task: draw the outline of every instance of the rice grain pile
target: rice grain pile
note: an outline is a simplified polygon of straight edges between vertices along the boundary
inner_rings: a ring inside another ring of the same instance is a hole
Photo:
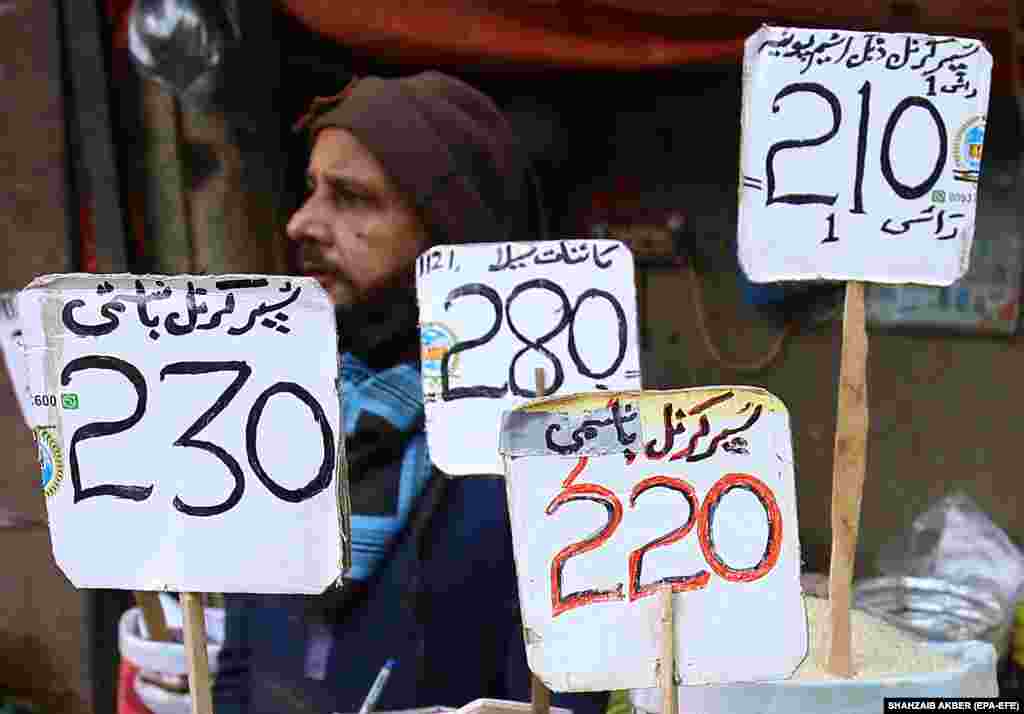
[[[854,608],[850,613],[851,621],[851,648],[855,673],[853,679],[879,679],[950,670],[956,667],[955,661],[926,647],[921,641],[891,625]],[[808,619],[808,655],[793,675],[792,680],[815,680],[838,679],[825,670],[829,640],[829,605],[827,599],[805,596],[804,600]]]

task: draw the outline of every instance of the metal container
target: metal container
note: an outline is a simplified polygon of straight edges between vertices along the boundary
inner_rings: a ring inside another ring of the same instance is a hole
[[[999,596],[990,590],[959,584],[936,578],[901,576],[886,576],[859,581],[854,590],[854,606],[897,627],[931,641],[949,641],[980,640],[989,642],[995,647],[1000,659],[1008,653],[1012,621],[1012,611],[1008,609]]]

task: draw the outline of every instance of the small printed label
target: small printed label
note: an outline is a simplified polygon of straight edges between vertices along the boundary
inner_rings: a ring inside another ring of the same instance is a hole
[[[57,493],[64,477],[64,462],[59,438],[56,432],[56,428],[52,426],[43,426],[35,428],[35,434],[37,446],[37,452],[41,470],[41,486],[47,498],[51,498]]]

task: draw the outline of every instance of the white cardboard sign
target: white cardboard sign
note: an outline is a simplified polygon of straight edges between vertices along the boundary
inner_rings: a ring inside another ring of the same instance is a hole
[[[30,411],[30,398],[27,386],[22,343],[22,331],[17,310],[17,291],[0,293],[0,350],[3,354],[4,362],[24,420],[28,424],[28,415]]]
[[[20,293],[18,304],[23,328],[32,413],[55,560],[76,587],[207,592],[318,593],[339,578],[349,561],[348,496],[337,388],[337,336],[334,311],[326,293],[313,279],[272,276],[149,276],[76,274],[39,277]]]
[[[439,246],[420,255],[417,267],[422,363],[428,442],[432,460],[447,474],[458,475],[504,472],[497,444],[502,413],[536,396],[535,369],[544,368],[546,394],[641,388],[633,256],[623,243],[611,240],[566,240],[558,241]]]
[[[670,585],[674,593],[676,670],[683,684],[705,684],[786,678],[807,654],[807,633],[799,580],[800,559],[789,413],[776,396],[752,387],[712,387],[660,392],[593,393],[538,401],[504,414],[501,436],[521,606],[529,666],[553,691],[593,691],[657,686],[661,611],[657,591]]]
[[[989,97],[992,56],[980,41],[955,37],[764,27],[745,43],[738,243],[740,264],[753,282],[824,279],[949,285],[966,273],[974,231],[977,190]]]

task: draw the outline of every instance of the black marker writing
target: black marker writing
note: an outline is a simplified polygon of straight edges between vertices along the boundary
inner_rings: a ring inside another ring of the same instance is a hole
[[[562,426],[558,424],[549,424],[545,430],[545,443],[548,449],[562,455],[573,455],[582,449],[586,441],[590,441],[598,438],[600,428],[614,426],[616,434],[616,438],[620,445],[627,446],[637,440],[637,434],[625,431],[625,424],[635,420],[639,417],[639,412],[634,410],[633,405],[627,404],[624,409],[626,416],[616,399],[611,406],[611,417],[604,419],[585,419],[574,429],[570,435],[571,442],[562,444],[555,441],[555,435],[562,430]]]

